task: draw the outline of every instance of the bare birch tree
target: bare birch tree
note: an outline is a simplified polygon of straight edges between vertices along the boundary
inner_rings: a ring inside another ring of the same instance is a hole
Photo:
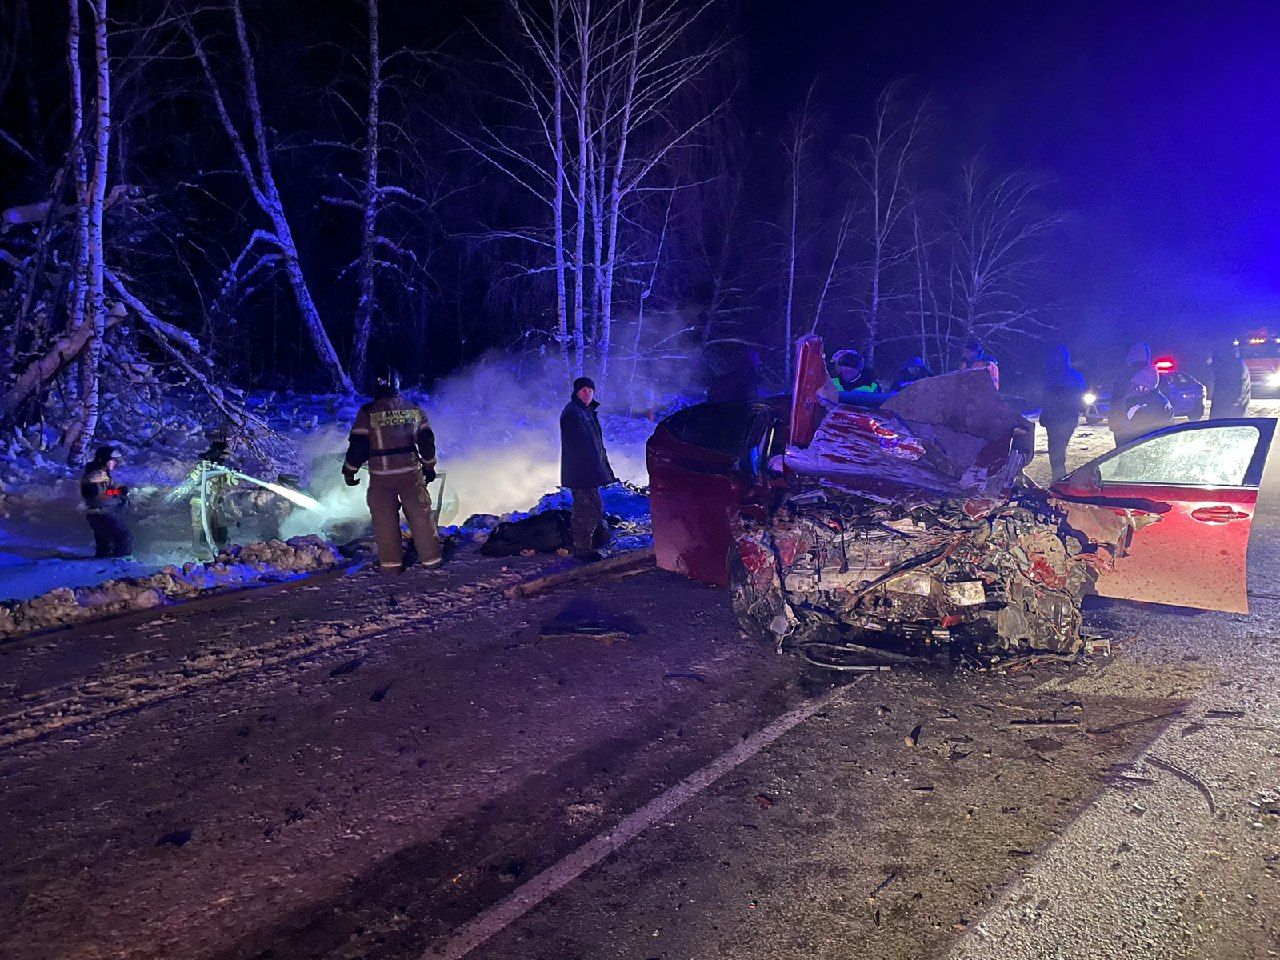
[[[262,254],[262,247],[276,250],[289,283],[301,319],[319,359],[332,385],[345,393],[353,393],[353,385],[337,354],[314,301],[276,179],[256,75],[256,70],[240,0],[229,0],[241,76],[240,83],[244,110],[251,122],[248,137],[242,135],[229,110],[219,81],[193,17],[185,20],[185,28],[199,64],[221,125],[229,140],[238,165],[255,204],[268,221],[269,229],[256,229],[228,272],[228,282],[235,283],[240,270],[252,265]]]
[[[853,149],[847,161],[854,172],[864,214],[862,230],[868,249],[865,265],[866,285],[863,307],[867,337],[866,359],[869,366],[874,363],[876,349],[883,336],[887,302],[897,297],[897,291],[888,290],[889,274],[911,257],[911,244],[901,235],[903,217],[909,208],[911,197],[910,175],[912,164],[918,158],[925,121],[925,106],[922,102],[913,109],[902,109],[903,81],[894,81],[878,96],[871,133],[852,137]]]
[[[479,124],[472,132],[453,131],[461,142],[528,194],[550,215],[550,237],[544,221],[523,229],[491,229],[491,239],[522,239],[551,256],[552,266],[537,261],[529,272],[556,269],[558,337],[569,346],[570,367],[580,372],[592,357],[602,380],[608,376],[619,269],[626,265],[626,209],[639,193],[650,189],[654,173],[680,150],[693,147],[696,133],[724,107],[723,101],[687,114],[681,94],[704,75],[725,48],[721,35],[702,40],[694,35],[712,2],[690,5],[673,0],[508,0],[526,57],[489,40],[497,68],[515,85],[516,95],[503,98],[506,105],[532,120],[523,126]],[[571,305],[560,311],[561,294],[568,302],[567,279],[573,278]]]
[[[801,254],[799,225],[805,160],[813,139],[815,122],[812,111],[812,102],[816,86],[816,80],[809,89],[802,107],[793,119],[788,136],[784,143],[788,169],[788,212],[785,291],[783,308],[785,373],[789,382],[792,374],[792,345],[794,338],[794,316],[796,308],[796,289],[797,267]]]
[[[361,245],[358,279],[359,290],[355,318],[352,370],[355,383],[367,384],[366,375],[368,347],[376,304],[376,278],[379,210],[381,198],[379,179],[381,138],[380,117],[383,65],[380,42],[380,25],[378,0],[367,0],[368,44],[368,102],[365,124],[366,138],[363,153],[363,167]]]
[[[994,174],[976,160],[967,163],[962,170],[960,196],[950,216],[954,333],[952,345],[972,335],[982,339],[1013,334],[1033,334],[1044,329],[1044,305],[1034,293],[1045,267],[1043,240],[1062,223],[1062,215],[1043,210],[1038,201],[1045,182],[1030,173]]]
[[[77,215],[77,241],[83,240],[88,252],[84,258],[83,299],[83,323],[90,327],[90,335],[81,364],[81,414],[70,435],[70,463],[79,464],[85,461],[96,431],[100,412],[100,380],[107,309],[104,282],[105,256],[104,220],[111,141],[111,76],[108,43],[107,0],[87,0],[93,22],[95,85],[92,149],[88,165],[86,226],[81,236],[81,214]],[[80,266],[81,256],[77,250],[76,269]],[[76,305],[80,303],[77,283]],[[74,28],[78,35],[78,16]]]

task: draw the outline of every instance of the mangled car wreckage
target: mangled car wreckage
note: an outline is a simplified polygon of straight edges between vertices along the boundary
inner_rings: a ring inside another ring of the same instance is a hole
[[[681,410],[660,423],[647,449],[655,547],[660,567],[732,589],[734,608],[746,632],[835,665],[843,654],[959,641],[1002,653],[1041,651],[1074,654],[1082,644],[1081,602],[1087,594],[1246,613],[1245,556],[1259,484],[1276,421],[1263,418],[1181,424],[1143,436],[1079,468],[1046,491],[1020,472],[1033,453],[1033,426],[999,395],[985,370],[948,374],[919,381],[892,395],[842,394],[829,398],[821,339],[806,336],[797,345],[793,396],[754,403],[707,403]]]

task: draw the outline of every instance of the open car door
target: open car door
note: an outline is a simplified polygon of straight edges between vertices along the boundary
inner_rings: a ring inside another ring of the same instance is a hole
[[[1063,500],[1097,505],[1132,517],[1137,523],[1128,552],[1097,580],[1096,591],[1101,596],[1234,612],[1247,612],[1246,553],[1260,483],[1276,424],[1273,419],[1226,419],[1172,426],[1140,437],[1085,465],[1054,485],[1051,491]]]

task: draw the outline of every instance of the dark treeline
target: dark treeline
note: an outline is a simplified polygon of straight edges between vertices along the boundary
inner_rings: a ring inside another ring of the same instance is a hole
[[[1040,183],[1026,172],[989,169],[977,158],[939,156],[927,91],[896,81],[839,121],[823,111],[821,78],[787,116],[750,116],[745,95],[759,79],[739,40],[732,2],[513,0],[483,4],[394,3],[389,0],[229,0],[211,5],[157,0],[12,0],[4,5],[0,57],[0,420],[12,425],[56,423],[73,461],[156,397],[181,389],[244,430],[256,427],[232,385],[352,391],[389,362],[426,383],[496,347],[541,354],[619,386],[635,387],[661,358],[696,356],[725,342],[759,350],[768,373],[784,378],[793,337],[812,331],[867,351],[883,367],[919,354],[935,369],[947,365],[967,335],[1000,341],[1035,334],[1043,323],[1042,242],[1057,220],[1039,204]]]

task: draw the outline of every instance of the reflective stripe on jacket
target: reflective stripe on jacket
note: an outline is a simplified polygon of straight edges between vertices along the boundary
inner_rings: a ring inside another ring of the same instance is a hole
[[[349,436],[349,444],[343,468],[344,473],[353,474],[367,462],[370,476],[387,476],[411,472],[427,467],[434,469],[436,462],[435,439],[427,417],[420,407],[404,397],[398,395],[373,400],[360,408]]]

